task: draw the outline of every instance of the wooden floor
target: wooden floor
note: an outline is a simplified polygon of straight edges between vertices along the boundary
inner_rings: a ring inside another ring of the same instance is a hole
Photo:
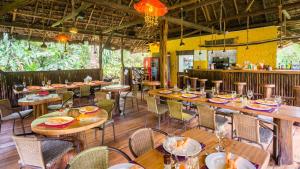
[[[148,120],[148,127],[157,127],[157,119],[155,115],[147,112],[146,108],[146,104],[143,102],[139,102],[140,111],[138,113],[135,107],[131,108],[131,103],[130,101],[126,110],[126,117],[121,117],[117,115],[114,118],[116,122],[116,142],[113,141],[112,129],[108,126],[105,138],[105,145],[106,145],[118,148],[124,151],[132,157],[129,150],[128,145],[128,139],[131,134],[136,130],[145,126],[145,118],[149,119]],[[2,125],[2,130],[0,134],[0,169],[14,169],[19,168],[18,162],[19,158],[15,147],[13,142],[11,138],[12,132],[12,123],[7,122]],[[273,160],[270,161],[269,169],[300,169],[300,128],[295,126],[294,135],[294,158],[295,162],[294,165],[288,166],[280,166],[282,167],[274,166]],[[183,132],[181,128],[182,126],[175,121],[171,123],[169,128],[167,124],[167,120],[164,120],[161,126],[161,129],[169,133],[179,134]],[[95,138],[94,130],[86,131],[86,136],[88,144],[88,147],[91,147],[99,145],[101,140],[100,135],[100,131]],[[121,157],[111,153],[112,160],[109,162],[112,164],[118,163],[124,161]],[[32,117],[28,119],[27,118],[25,123],[27,132],[30,132],[30,124],[33,119]],[[158,135],[158,139],[156,144],[160,144],[162,141],[162,137]],[[189,127],[193,127],[196,126],[197,122],[195,119]],[[17,133],[22,131],[18,126]],[[271,152],[270,148],[267,150]],[[228,125],[228,130],[230,128]]]

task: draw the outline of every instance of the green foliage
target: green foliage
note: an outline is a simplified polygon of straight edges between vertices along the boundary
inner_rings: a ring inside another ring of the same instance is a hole
[[[294,43],[294,44],[288,46],[280,49],[278,49],[277,54],[277,62],[278,66],[282,65],[291,64],[289,63],[295,64],[300,62],[300,44],[298,44]]]

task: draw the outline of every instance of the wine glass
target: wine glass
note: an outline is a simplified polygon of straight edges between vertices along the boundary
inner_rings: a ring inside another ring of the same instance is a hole
[[[213,97],[215,95],[216,89],[215,87],[212,87],[211,90]]]
[[[23,86],[25,90],[26,87],[26,83],[27,82],[23,81]]]
[[[233,99],[237,97],[237,95],[236,91],[232,91],[231,94],[231,98]]]
[[[65,83],[67,86],[68,84],[68,80],[66,78]]]
[[[248,90],[247,92],[247,96],[249,100],[251,100],[253,96],[254,95],[252,90]]]
[[[51,80],[48,80],[47,83],[48,86],[51,86]]]
[[[45,81],[42,81],[42,85],[44,88],[45,84]]]
[[[219,152],[224,151],[224,149],[222,145],[222,140],[224,139],[225,135],[225,130],[224,126],[220,125],[217,125],[215,130],[215,134],[218,139],[218,145],[214,148]]]
[[[275,95],[274,100],[276,103],[277,107],[279,107],[282,102],[282,100],[281,96],[276,96]]]

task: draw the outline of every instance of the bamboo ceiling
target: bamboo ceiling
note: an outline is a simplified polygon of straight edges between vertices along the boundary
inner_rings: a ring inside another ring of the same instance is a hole
[[[104,43],[115,48],[119,48],[121,44],[121,37],[125,38],[124,43],[124,47],[131,50],[140,49],[145,49],[146,44],[159,39],[159,28],[154,28],[150,29],[144,26],[143,17],[134,10],[133,4],[139,0],[67,0],[62,1],[58,0],[2,0],[0,3],[0,31],[9,33],[16,38],[44,41],[54,41],[54,36],[63,31],[68,31],[67,29],[74,26],[79,30],[78,34],[72,35],[72,42],[77,43],[87,41],[94,43],[99,43],[101,34]],[[211,26],[218,31],[220,28],[220,17],[226,22],[227,30],[236,30],[245,29],[247,24],[247,16],[249,16],[249,23],[250,28],[267,26],[272,25],[279,25],[279,13],[280,0],[222,0],[192,0],[160,0],[168,6],[169,10],[168,14],[161,19],[168,19],[169,23],[169,38],[177,38],[180,34],[180,8],[183,7],[184,24],[184,37],[199,35],[200,29],[203,34],[211,32]],[[291,35],[297,35],[300,31],[299,23],[300,15],[300,0],[282,0],[282,9],[286,10],[291,17],[287,22],[287,32]],[[69,18],[62,21],[62,18]],[[223,7],[220,6],[223,2]],[[220,12],[222,7],[222,13]]]

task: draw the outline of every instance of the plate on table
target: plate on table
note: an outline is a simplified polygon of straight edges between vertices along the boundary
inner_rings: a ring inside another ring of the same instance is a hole
[[[161,94],[171,94],[173,92],[170,90],[162,90],[158,92]]]
[[[110,167],[107,169],[144,169],[144,168],[136,164],[130,163],[121,163],[123,164],[118,164]]]
[[[217,95],[218,98],[225,99],[233,99],[231,94],[228,94],[224,95]]]
[[[89,113],[97,111],[99,108],[95,106],[86,106],[79,108],[79,111],[82,113]]]
[[[200,91],[189,91],[188,93],[190,94],[201,95],[204,93]]]
[[[226,164],[226,153],[222,152],[216,152],[218,153],[213,153],[208,155],[205,160],[205,163],[208,169],[224,169]],[[238,157],[238,158],[235,163],[237,167],[237,169],[256,169],[256,166],[249,161],[242,157]],[[237,157],[235,155],[231,155],[231,158],[229,158],[233,160]]]
[[[272,107],[264,105],[258,104],[249,104],[245,107],[255,110],[267,111],[272,109]]]
[[[228,100],[219,98],[212,98],[208,100],[210,102],[220,104],[224,104],[230,102]]]
[[[63,84],[52,84],[51,86],[55,88],[62,88],[66,86]]]
[[[173,137],[169,137],[165,140],[163,144],[163,148],[168,152],[177,156],[193,156],[198,154],[201,152],[202,148],[201,144],[197,141],[193,139],[185,137],[182,137],[177,136]]]
[[[65,125],[72,122],[74,119],[73,117],[65,116],[62,116],[58,117],[51,117],[45,120],[45,125],[54,126]]]
[[[182,94],[181,96],[185,98],[194,98],[199,97],[195,94],[191,94],[187,93],[189,94]]]
[[[172,90],[170,91],[179,92],[183,90],[179,88],[173,88],[169,90]]]
[[[277,106],[277,103],[271,100],[266,100],[261,99],[254,101],[259,104],[270,106]]]
[[[39,86],[27,86],[27,89],[30,90],[40,90],[42,88]]]

